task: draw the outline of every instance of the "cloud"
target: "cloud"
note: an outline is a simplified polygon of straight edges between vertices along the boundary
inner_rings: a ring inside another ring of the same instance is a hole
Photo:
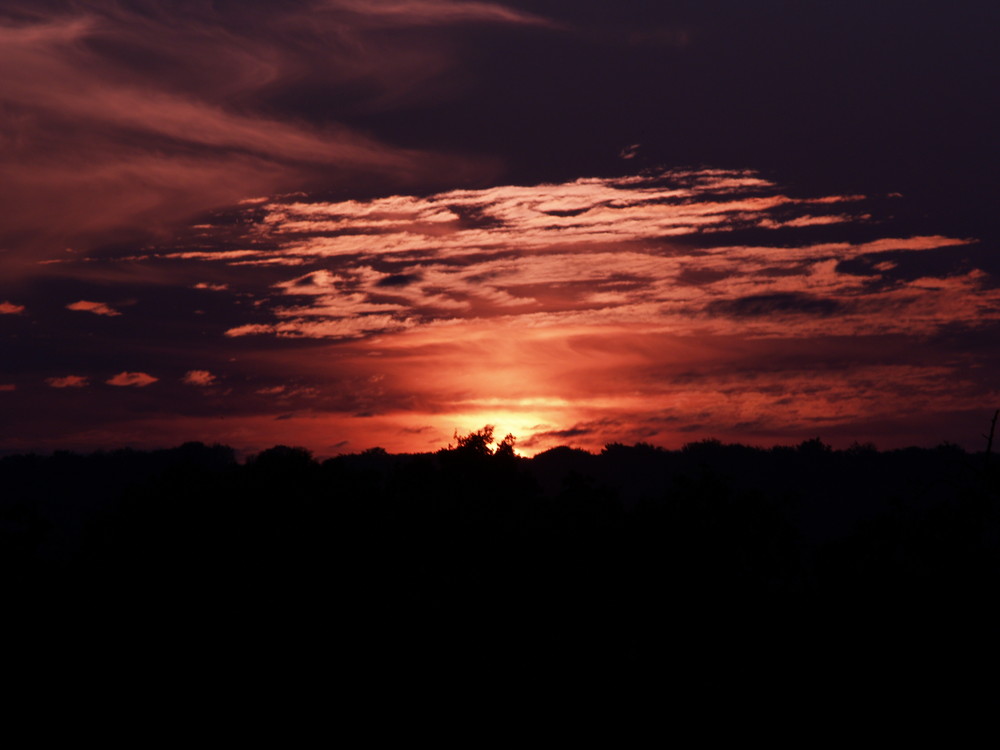
[[[436,25],[458,23],[496,23],[550,26],[552,22],[537,16],[496,3],[447,0],[385,0],[375,3],[365,0],[327,0],[324,5],[329,8],[346,10],[364,17],[370,23],[375,22],[408,25]]]
[[[255,393],[262,395],[279,395],[283,393],[287,390],[286,386],[279,385],[275,386],[262,388],[256,390]]]
[[[412,326],[413,322],[407,319],[400,319],[387,315],[364,315],[356,317],[327,317],[321,313],[322,320],[311,320],[304,318],[294,318],[277,324],[250,324],[231,328],[225,331],[226,336],[232,338],[252,335],[271,334],[284,338],[353,339],[383,333],[400,331]]]
[[[158,379],[146,373],[140,372],[122,372],[105,381],[107,385],[122,387],[145,387],[157,381]]]
[[[196,284],[195,284],[193,288],[203,290],[224,291],[229,289],[229,285],[224,283],[211,283],[201,282]]]
[[[295,414],[302,427],[325,420],[360,446],[374,440],[408,451],[490,423],[518,436],[530,452],[568,442],[595,450],[607,441],[671,444],[701,434],[764,441],[887,418],[918,402],[961,411],[983,400],[982,388],[953,361],[915,362],[913,342],[956,330],[977,331],[1000,324],[1000,293],[986,272],[956,262],[936,276],[919,272],[923,256],[976,246],[972,238],[906,234],[872,214],[871,201],[857,193],[798,197],[749,171],[686,170],[614,179],[584,178],[564,183],[454,190],[426,196],[395,195],[363,201],[319,202],[295,196],[253,205],[255,221],[219,226],[231,250],[179,257],[171,247],[147,262],[211,263],[213,278],[245,273],[238,264],[250,260],[268,263],[268,286],[246,294],[253,318],[227,326],[227,338],[258,337],[253,347],[268,348],[266,338],[326,340],[300,350],[286,340],[273,362],[273,377],[304,378],[314,392],[282,391],[278,414]],[[231,235],[233,225],[253,227],[246,235]],[[274,391],[257,387],[254,403]],[[200,243],[213,235],[210,227],[201,229]],[[302,269],[282,265],[297,258]]]
[[[0,384],[0,392],[11,392],[16,390],[16,385],[12,384]]]
[[[193,370],[186,372],[181,381],[188,385],[203,387],[213,385],[216,381],[217,377],[207,370]]]
[[[44,380],[50,387],[57,388],[80,388],[89,385],[89,381],[87,377],[74,375],[70,375],[62,377],[54,377]]]
[[[594,451],[607,442],[678,445],[703,435],[764,443],[849,433],[852,426],[890,422],[899,414],[961,414],[996,399],[987,358],[1000,325],[1000,293],[992,276],[976,266],[976,240],[930,233],[909,234],[874,210],[879,203],[854,194],[796,196],[753,173],[737,170],[688,170],[613,179],[601,178],[333,202],[296,195],[273,198],[200,220],[190,233],[121,261],[67,261],[64,273],[98,274],[102,284],[124,284],[114,298],[206,300],[193,286],[200,277],[240,292],[221,296],[213,313],[193,321],[188,304],[164,304],[154,330],[175,333],[176,339],[149,342],[142,361],[169,370],[180,356],[205,368],[181,378],[191,386],[215,384],[213,372],[225,371],[228,399],[199,399],[197,407],[168,398],[157,407],[153,388],[143,395],[175,423],[171,433],[246,443],[250,434],[326,447],[343,438],[360,449],[377,444],[398,451],[434,450],[452,437],[492,423],[530,453],[568,442]],[[113,412],[115,394],[97,389],[89,401]],[[801,225],[800,216],[833,216],[836,222]],[[880,445],[914,441],[913,432],[900,432]],[[137,291],[156,271],[157,290]],[[106,362],[119,362],[120,352],[105,352]]]
[[[519,442],[521,448],[530,449],[535,453],[540,446],[568,445],[578,438],[603,439],[608,433],[607,424],[597,426],[584,426],[576,425],[570,428],[555,430],[543,430],[535,432],[527,439]]]
[[[642,144],[632,144],[622,149],[619,153],[619,157],[624,160],[632,160],[637,156]]]
[[[229,326],[225,334],[232,338],[251,335],[347,340],[402,333],[477,318],[505,317],[525,327],[633,326],[646,332],[763,337],[931,332],[945,325],[979,325],[1000,317],[1000,295],[980,272],[953,274],[946,288],[913,278],[877,284],[897,266],[865,262],[866,275],[851,272],[855,262],[889,252],[915,253],[972,244],[973,240],[935,235],[902,237],[878,236],[873,225],[867,241],[801,241],[802,231],[818,227],[835,234],[841,225],[869,225],[866,197],[857,194],[793,197],[749,170],[670,170],[623,178],[583,178],[565,183],[450,191],[424,197],[396,195],[364,201],[308,202],[296,197],[253,206],[258,220],[239,251],[165,253],[166,259],[236,264],[250,260],[279,267],[293,260],[314,270],[272,284],[276,299],[259,302],[274,318]],[[758,242],[733,244],[735,236]]]
[[[419,281],[422,277],[418,274],[392,274],[380,279],[376,282],[376,286],[381,287],[404,287]]]
[[[97,315],[113,317],[122,315],[116,310],[115,310],[104,303],[82,300],[67,305],[66,309],[76,311],[89,312]]]
[[[458,181],[494,168],[472,160],[422,153],[386,144],[344,125],[344,118],[366,100],[388,106],[397,91],[409,96],[456,64],[454,58],[415,33],[388,41],[377,36],[376,24],[478,21],[505,23],[534,23],[533,17],[489,3],[404,2],[379,4],[298,2],[226,7],[207,2],[187,2],[184,14],[110,1],[41,4],[11,0],[0,11],[0,68],[18,73],[0,78],[0,166],[2,170],[0,240],[17,254],[37,257],[72,246],[91,247],[100,242],[156,233],[193,214],[256,196],[320,185],[409,184],[450,174]],[[283,115],[271,99],[285,84],[310,91],[332,109]]]
[[[830,316],[841,310],[843,304],[836,300],[819,298],[805,293],[789,292],[752,295],[728,300],[722,300],[710,303],[706,309],[710,311],[737,317],[758,317],[779,314]]]
[[[20,314],[24,312],[25,306],[12,303],[8,301],[0,302],[0,314]]]
[[[277,248],[242,249],[225,253],[174,253],[170,257],[226,260],[231,258],[268,260],[326,258],[355,255],[397,255],[407,253],[452,257],[485,252],[510,252],[513,248],[540,249],[557,245],[639,242],[748,228],[778,229],[773,212],[797,209],[813,200],[792,198],[777,191],[775,185],[748,172],[715,170],[675,170],[653,175],[615,179],[584,178],[567,183],[526,186],[499,186],[482,190],[455,190],[424,197],[396,195],[364,202],[313,203],[292,200],[266,203],[266,213],[256,229],[278,244]],[[833,196],[819,206],[862,201],[864,196]],[[828,224],[846,223],[858,217],[839,211]]]

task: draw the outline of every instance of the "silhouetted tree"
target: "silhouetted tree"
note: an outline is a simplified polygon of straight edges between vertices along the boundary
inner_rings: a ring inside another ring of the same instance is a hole
[[[885,616],[888,609],[947,601],[950,612],[990,598],[1000,578],[1000,513],[980,464],[957,446],[880,452],[867,444],[836,452],[817,439],[788,448],[762,449],[705,440],[675,452],[648,445],[609,444],[599,456],[563,446],[527,459],[515,454],[513,435],[496,442],[489,424],[436,453],[394,456],[378,448],[317,463],[307,450],[279,445],[238,464],[229,448],[191,443],[168,451],[0,457],[0,554],[8,603],[34,590],[67,610],[52,621],[71,622],[77,612],[152,612],[197,623],[227,622],[227,639],[256,627],[258,644],[281,641],[298,650],[329,648],[329,634],[355,621],[355,652],[425,669],[448,654],[489,652],[497,661],[531,667],[546,658],[572,663],[647,662],[652,654],[683,661],[683,654],[733,653],[739,643],[763,653],[769,625],[789,638],[790,626],[767,613],[816,611]],[[501,639],[485,635],[490,623],[510,622]]]

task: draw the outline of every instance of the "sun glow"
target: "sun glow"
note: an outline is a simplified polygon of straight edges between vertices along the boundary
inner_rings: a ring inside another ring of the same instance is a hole
[[[519,454],[531,455],[562,444],[597,451],[610,442],[678,445],[707,436],[746,442],[797,441],[820,434],[835,443],[838,430],[853,439],[859,422],[881,429],[920,402],[956,412],[977,408],[996,386],[961,357],[925,362],[914,340],[1000,323],[1000,293],[984,270],[965,266],[943,270],[939,276],[912,272],[926,254],[975,244],[974,240],[933,234],[909,236],[874,222],[865,195],[796,198],[751,172],[692,170],[554,184],[452,191],[425,197],[397,195],[367,201],[311,202],[301,195],[258,202],[212,224],[199,223],[187,240],[125,260],[161,274],[176,274],[198,305],[231,306],[212,334],[215,349],[166,378],[159,366],[118,366],[106,373],[48,374],[48,394],[107,398],[104,385],[124,385],[137,410],[170,387],[185,416],[135,419],[113,430],[136,441],[200,435],[250,452],[276,442],[306,446],[322,457],[379,446],[391,452],[427,453],[492,424],[496,440],[513,434]],[[68,306],[74,319],[108,325],[127,322],[136,306],[81,301]]]

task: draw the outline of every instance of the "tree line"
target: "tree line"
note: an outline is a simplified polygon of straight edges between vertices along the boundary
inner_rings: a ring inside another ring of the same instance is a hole
[[[771,450],[703,440],[672,451],[648,445],[608,445],[599,455],[562,447],[528,458],[517,456],[511,435],[496,444],[489,426],[431,454],[391,455],[379,449],[318,461],[305,449],[277,445],[240,463],[231,448],[191,443],[170,450],[10,456],[0,459],[0,557],[7,610],[87,620],[123,617],[134,624],[127,637],[167,628],[192,648],[214,632],[222,650],[277,637],[289,651],[340,648],[356,662],[419,666],[473,660],[498,667],[544,663],[620,670],[668,658],[679,670],[723,658],[749,658],[766,642],[788,656],[791,645],[826,632],[868,646],[892,635],[896,644],[918,624],[963,622],[969,638],[1000,581],[1000,488],[996,458],[947,445],[882,452],[867,444],[835,451],[817,439]]]

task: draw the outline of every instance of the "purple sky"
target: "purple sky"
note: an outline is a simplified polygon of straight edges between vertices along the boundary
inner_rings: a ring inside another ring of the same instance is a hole
[[[451,2],[432,0],[255,2],[251,1],[0,1],[0,451],[150,447],[192,440],[221,441],[251,452],[283,441],[327,455],[380,445],[392,451],[432,450],[486,423],[516,435],[525,454],[566,443],[594,450],[611,441],[675,446],[706,437],[760,444],[787,443],[818,436],[836,445],[869,440],[883,447],[953,441],[974,449],[1000,397],[997,175],[1000,54],[992,38],[1000,13],[994,4],[727,2]]]

